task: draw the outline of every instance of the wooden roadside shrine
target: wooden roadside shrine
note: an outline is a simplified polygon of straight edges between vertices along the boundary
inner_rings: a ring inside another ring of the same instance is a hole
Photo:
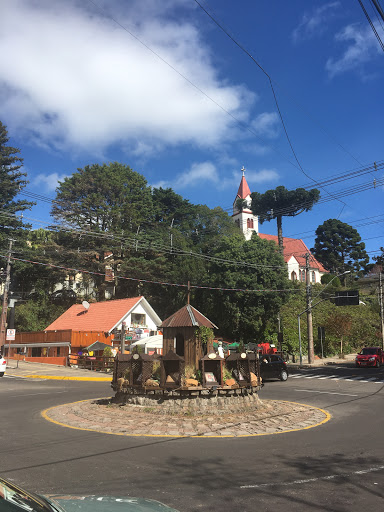
[[[217,326],[191,305],[188,304],[166,319],[159,327],[163,333],[163,350],[166,355],[170,351],[174,352],[179,356],[184,358],[185,366],[190,366],[195,369],[199,369],[199,361],[203,358],[205,353],[213,352],[213,341],[209,341],[206,348],[204,347],[201,339],[197,331],[200,326],[204,326],[213,329],[217,329]]]

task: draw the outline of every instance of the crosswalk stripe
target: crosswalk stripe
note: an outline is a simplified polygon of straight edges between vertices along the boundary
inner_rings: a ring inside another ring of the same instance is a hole
[[[292,373],[289,378],[296,379],[302,378],[307,379],[332,380],[338,381],[339,380],[343,380],[348,382],[352,382],[356,381],[364,383],[370,383],[368,382],[382,384],[384,383],[383,379],[378,380],[378,377],[370,377],[354,375],[336,375],[338,374],[327,375],[323,373],[315,373],[317,374],[309,373]]]

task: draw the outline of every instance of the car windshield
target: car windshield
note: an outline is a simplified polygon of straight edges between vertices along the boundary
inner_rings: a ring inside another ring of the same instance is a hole
[[[40,497],[26,492],[11,484],[0,481],[0,510],[6,512],[20,512],[24,511],[33,512],[52,512],[60,509],[53,508],[44,500]]]
[[[363,348],[360,354],[363,355],[374,355],[378,353],[378,349],[376,348]]]

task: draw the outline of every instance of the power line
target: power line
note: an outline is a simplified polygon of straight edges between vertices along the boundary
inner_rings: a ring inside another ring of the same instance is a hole
[[[384,45],[372,21],[367,11],[364,6],[363,2],[360,0],[358,0],[359,3],[361,7],[374,34],[379,43],[380,46],[383,51],[384,51]]]
[[[231,40],[234,44],[252,60],[266,76],[268,78],[271,89],[279,116],[287,139],[289,145],[300,170],[304,175],[312,181],[319,186],[316,180],[309,175],[303,168],[297,156],[286,127],[273,85],[272,78],[245,47],[241,44],[206,10],[198,0],[194,0],[195,2],[209,17]],[[348,205],[342,200],[338,198],[336,200],[340,202],[344,205],[343,208]],[[324,188],[324,187],[320,186],[329,196],[333,195]]]
[[[140,278],[135,278],[124,276],[114,275],[114,278],[118,279],[134,281],[143,283],[156,284],[166,286],[200,289],[213,290],[226,291],[264,293],[279,292],[283,293],[288,292],[293,292],[302,291],[299,289],[292,288],[286,289],[250,289],[230,288],[214,287],[199,285],[190,285],[160,281],[149,280]],[[43,263],[31,260],[23,259],[11,256],[10,259],[36,265],[56,268],[67,271],[85,274],[101,276],[109,276],[109,274],[68,267],[61,266],[49,263]],[[7,259],[6,258],[8,257],[0,253],[0,257]]]
[[[176,256],[187,256],[220,264],[225,264],[257,269],[257,268],[286,269],[286,266],[278,265],[252,264],[245,261],[239,261],[207,255],[202,253],[197,253],[190,250],[184,250],[176,247],[166,246],[157,242],[149,238],[143,239],[138,236],[125,237],[112,233],[104,233],[64,227],[57,225],[50,225],[49,227],[52,231],[63,232],[76,235],[81,237],[86,236],[93,237],[111,242],[115,242],[120,244],[120,250],[131,248],[138,250],[152,250]],[[11,217],[16,217],[16,215],[2,212],[0,210],[0,215]]]

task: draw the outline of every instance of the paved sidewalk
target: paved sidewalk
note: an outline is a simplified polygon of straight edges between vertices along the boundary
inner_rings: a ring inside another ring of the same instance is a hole
[[[317,427],[327,422],[331,418],[330,414],[323,410],[312,406],[292,402],[263,400],[259,406],[249,407],[241,413],[234,414],[222,412],[214,414],[208,412],[203,414],[186,415],[176,414],[159,414],[155,407],[151,408],[134,405],[119,405],[111,403],[109,399],[95,399],[61,405],[48,409],[42,413],[44,418],[60,426],[115,435],[153,437],[243,437],[278,434]]]
[[[346,365],[354,363],[356,354],[347,354],[344,358],[336,357],[331,357],[320,359],[322,358],[316,358],[313,364],[308,363],[308,356],[303,356],[302,365],[298,360],[294,363],[290,362],[289,361],[288,366],[293,368],[302,367],[315,367],[331,365]]]
[[[104,381],[109,382],[113,379],[111,373],[99,372],[76,368],[60,366],[49,364],[22,361],[18,361],[10,359],[7,363],[6,375],[14,377],[32,378],[36,378],[58,380],[98,381]]]

